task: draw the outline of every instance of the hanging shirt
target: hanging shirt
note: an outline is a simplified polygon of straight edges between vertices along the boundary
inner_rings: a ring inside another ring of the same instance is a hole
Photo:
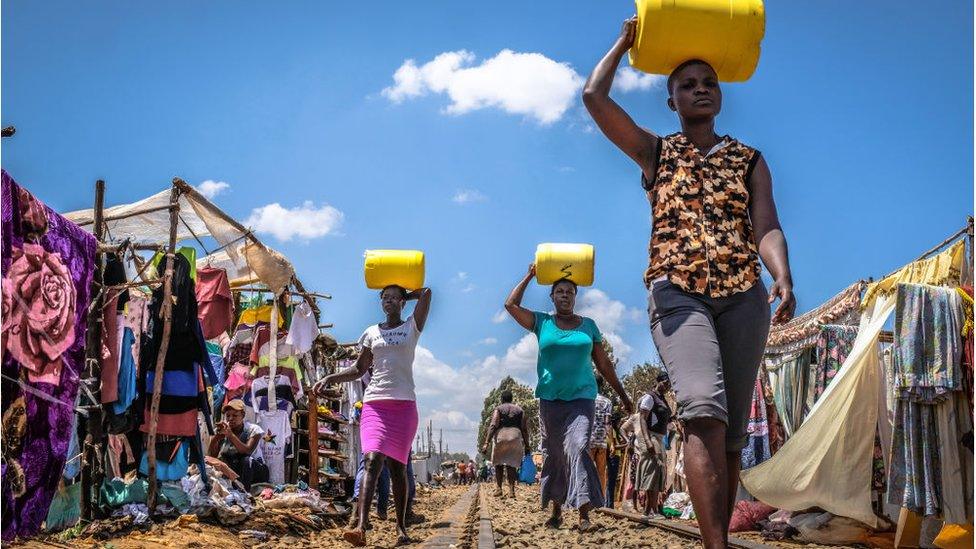
[[[256,411],[256,421],[264,431],[260,444],[264,460],[269,469],[269,482],[276,485],[285,483],[284,466],[285,448],[292,435],[289,411],[279,410],[274,412],[266,411]]]
[[[318,325],[311,307],[306,302],[302,302],[295,308],[290,325],[286,343],[293,345],[296,351],[300,354],[306,353],[310,350],[315,339],[318,335]]]
[[[702,155],[693,143],[680,132],[658,139],[657,168],[653,180],[641,179],[652,208],[653,226],[649,249],[649,266],[643,278],[649,289],[655,279],[665,277],[682,290],[718,298],[749,290],[760,278],[760,266],[749,213],[750,195],[748,181],[760,155],[758,151],[727,136],[706,155]]]
[[[226,271],[223,269],[209,268],[200,268],[197,273],[197,279],[195,287],[195,293],[198,303],[198,315],[205,339],[212,339],[227,331],[231,328],[234,318],[233,298],[231,292]]]
[[[419,340],[420,332],[411,314],[400,326],[386,330],[377,325],[371,326],[365,330],[358,343],[361,349],[370,349],[373,357],[373,373],[364,394],[363,402],[378,400],[416,400],[412,370],[416,347]]]
[[[534,312],[535,321],[533,331],[538,338],[539,348],[537,363],[538,382],[535,393],[537,398],[548,400],[596,399],[597,391],[591,356],[594,344],[602,343],[602,335],[593,320],[583,316],[580,325],[572,329],[566,330],[559,328],[554,317],[548,313]]]

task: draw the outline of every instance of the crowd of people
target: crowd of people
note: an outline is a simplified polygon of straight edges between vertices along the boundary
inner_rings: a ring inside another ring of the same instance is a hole
[[[657,389],[641,397],[636,408],[618,378],[596,321],[576,313],[577,283],[566,277],[550,285],[550,313],[522,307],[523,295],[536,274],[533,264],[509,295],[504,307],[515,321],[538,338],[537,383],[542,454],[541,503],[552,510],[545,526],[559,529],[565,508],[578,509],[578,529],[590,531],[589,511],[613,501],[622,445],[631,445],[632,503],[651,516],[659,512],[664,484],[664,449],[670,429],[679,430],[684,444],[684,469],[705,547],[725,547],[752,394],[770,323],[790,320],[795,307],[786,243],[773,201],[771,172],[759,151],[715,130],[715,118],[721,110],[721,90],[715,70],[706,61],[691,59],[676,67],[667,80],[668,107],[678,115],[682,131],[662,137],[640,126],[609,96],[617,66],[634,41],[636,18],[625,21],[618,39],[592,72],[583,89],[583,103],[602,132],[638,165],[653,217],[648,266],[643,277],[647,289],[650,332],[669,375],[660,377]],[[385,321],[367,328],[360,341],[360,355],[355,367],[327,376],[314,390],[370,375],[363,401],[361,428],[365,472],[357,508],[357,521],[343,535],[353,545],[365,545],[370,505],[382,471],[387,467],[392,479],[399,543],[409,542],[405,521],[408,489],[406,465],[418,421],[412,366],[415,349],[429,310],[431,292],[427,287],[411,292],[393,285],[380,292]],[[503,496],[503,478],[508,480],[508,498],[514,495],[515,470],[530,450],[524,414],[507,393],[493,415],[482,451],[491,443],[497,496]],[[617,427],[609,398],[599,390],[608,385],[616,395],[624,419]],[[457,464],[457,479],[472,483],[477,473],[474,462]],[[760,276],[760,258],[774,280],[768,292]],[[401,313],[407,300],[418,300],[414,313],[403,321]],[[663,393],[673,388],[677,409],[668,407]],[[781,301],[773,314],[769,305]]]

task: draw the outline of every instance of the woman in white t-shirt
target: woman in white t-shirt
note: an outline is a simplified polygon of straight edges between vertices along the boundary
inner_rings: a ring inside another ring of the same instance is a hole
[[[360,338],[359,347],[360,354],[355,366],[324,378],[312,389],[319,395],[327,386],[361,378],[372,367],[372,377],[365,391],[360,421],[362,451],[365,457],[366,472],[357,507],[359,519],[356,526],[345,531],[342,537],[357,547],[365,545],[369,510],[384,462],[391,472],[399,544],[410,542],[406,529],[407,486],[406,465],[418,425],[418,415],[412,369],[416,346],[430,309],[431,293],[429,287],[409,292],[398,286],[387,286],[380,294],[382,308],[387,317],[385,322],[368,327]],[[402,310],[408,300],[418,300],[413,313],[405,320],[401,319]]]

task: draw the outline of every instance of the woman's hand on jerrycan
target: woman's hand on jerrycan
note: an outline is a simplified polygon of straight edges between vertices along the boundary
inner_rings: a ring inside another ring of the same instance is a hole
[[[636,15],[624,21],[621,30],[620,35],[618,38],[618,43],[624,50],[628,50],[633,46],[635,39],[638,20]]]

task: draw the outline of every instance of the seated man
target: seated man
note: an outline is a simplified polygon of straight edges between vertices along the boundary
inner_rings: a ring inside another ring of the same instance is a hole
[[[253,483],[267,482],[269,478],[269,470],[264,461],[259,444],[264,432],[260,426],[244,421],[244,402],[236,398],[224,405],[222,409],[224,420],[216,425],[217,434],[211,439],[207,455],[218,458],[225,463],[237,474],[244,487],[249,490]]]

